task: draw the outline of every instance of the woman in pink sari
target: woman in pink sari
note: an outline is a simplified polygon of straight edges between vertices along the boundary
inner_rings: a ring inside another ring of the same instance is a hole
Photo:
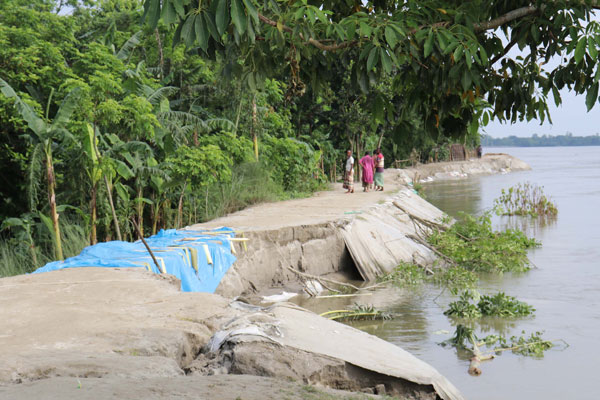
[[[364,157],[359,160],[359,162],[363,169],[362,172],[362,177],[363,191],[368,192],[373,183],[374,162],[371,156],[370,157],[370,152],[367,151]]]

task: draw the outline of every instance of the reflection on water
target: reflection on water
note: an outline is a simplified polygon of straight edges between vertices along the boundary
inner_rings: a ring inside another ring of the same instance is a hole
[[[356,302],[396,313],[398,317],[393,320],[380,322],[372,321],[355,322],[354,326],[401,346],[432,365],[448,378],[470,399],[594,399],[598,397],[596,368],[600,353],[597,341],[600,328],[600,180],[600,147],[579,148],[517,148],[494,150],[511,154],[529,163],[533,170],[508,174],[476,177],[455,181],[433,182],[425,185],[426,199],[454,217],[461,211],[476,214],[490,209],[503,188],[527,181],[541,185],[558,207],[558,217],[551,220],[496,216],[492,219],[494,226],[520,229],[543,243],[542,248],[531,250],[530,257],[537,267],[524,274],[486,275],[480,277],[479,291],[484,295],[502,291],[536,307],[535,316],[519,319],[484,319],[474,324],[479,337],[498,332],[507,337],[544,330],[545,339],[563,339],[570,345],[565,351],[551,349],[542,359],[527,358],[506,352],[496,359],[482,364],[483,374],[477,378],[467,375],[468,355],[438,344],[452,336],[456,322],[442,315],[448,304],[457,299],[433,285],[407,289],[387,288],[358,297],[302,301],[302,305],[319,312],[348,307]]]
[[[494,224],[498,227],[495,229],[503,230],[510,229],[523,231],[528,237],[539,237],[545,228],[555,225],[557,221],[557,216],[539,216],[535,218],[515,216],[500,216]]]

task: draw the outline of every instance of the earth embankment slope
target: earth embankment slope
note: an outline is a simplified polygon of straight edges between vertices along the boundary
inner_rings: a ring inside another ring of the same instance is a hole
[[[215,294],[179,292],[178,283],[167,276],[155,275],[141,269],[75,268],[45,273],[0,279],[0,298],[5,306],[0,309],[2,361],[0,365],[0,398],[21,399],[45,390],[44,398],[80,398],[74,385],[96,388],[97,393],[106,393],[108,388],[115,388],[110,398],[140,398],[127,391],[126,381],[140,393],[158,393],[167,398],[192,398],[195,390],[211,391],[214,379],[206,376],[228,375],[228,394],[220,396],[218,387],[209,398],[228,398],[261,399],[260,393],[245,389],[249,379],[238,378],[240,374],[276,378],[352,391],[375,390],[417,399],[461,399],[460,393],[433,368],[393,345],[352,328],[325,319],[305,310],[278,306],[265,309],[231,301]],[[182,384],[178,387],[159,384],[169,377]],[[357,357],[354,347],[364,348],[365,357]],[[337,346],[340,334],[351,346]],[[289,387],[288,382],[272,381],[273,386]],[[256,378],[256,386],[266,385],[265,381]],[[58,382],[69,384],[70,388],[58,387]],[[368,356],[372,351],[380,357]],[[325,398],[339,398],[335,394]],[[315,335],[324,340],[315,340]]]

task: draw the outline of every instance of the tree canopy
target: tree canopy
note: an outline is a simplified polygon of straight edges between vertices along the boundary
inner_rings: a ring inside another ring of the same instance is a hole
[[[302,95],[309,84],[316,94],[337,78],[339,64],[350,72],[353,87],[366,93],[386,76],[391,76],[392,91],[402,98],[401,114],[394,117],[408,120],[418,114],[426,131],[434,136],[461,137],[470,125],[472,130],[494,118],[509,121],[550,118],[546,101],[550,98],[558,105],[561,101],[559,91],[565,86],[579,94],[586,93],[587,108],[591,109],[597,101],[600,72],[596,64],[600,44],[599,25],[592,18],[596,0],[559,0],[547,1],[491,0],[453,1],[443,0],[371,1],[333,0],[207,0],[196,2],[189,0],[144,0],[145,18],[153,27],[160,21],[175,30],[174,39],[208,57],[227,60],[230,72],[237,72],[251,88],[260,85],[264,78],[285,71],[290,95]],[[385,96],[376,95],[375,120],[391,117],[394,106]],[[510,52],[512,48],[519,48],[518,56]]]

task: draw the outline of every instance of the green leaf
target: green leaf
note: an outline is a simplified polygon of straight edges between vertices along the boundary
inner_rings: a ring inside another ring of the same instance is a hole
[[[384,31],[387,44],[389,45],[391,49],[394,49],[397,43],[398,43],[398,39],[395,32],[390,26],[386,26],[385,31]]]
[[[221,38],[219,33],[213,20],[214,16],[211,13],[207,12],[203,12],[202,14],[203,16],[205,25],[208,29],[208,30],[215,41],[220,42]]]
[[[371,71],[374,67],[376,67],[379,57],[378,47],[373,47],[369,54],[369,56],[367,62],[367,71]]]
[[[424,44],[424,57],[427,58],[431,53],[433,49],[433,32],[434,31],[430,30],[426,40]]]
[[[487,125],[489,122],[489,115],[486,111],[485,113],[484,111],[482,121],[483,126],[487,126]]]
[[[183,25],[181,32],[181,37],[186,45],[188,47],[192,47],[195,41],[196,37],[194,30],[194,25],[195,15],[188,15],[188,17]]]
[[[467,65],[467,68],[470,69],[472,65],[472,56],[469,50],[470,49],[465,49],[465,61]]]
[[[587,111],[589,112],[594,106],[598,97],[599,83],[597,82],[593,84],[591,88],[589,88],[586,94],[586,103]]]
[[[63,100],[56,114],[52,123],[52,129],[56,129],[60,127],[64,127],[70,120],[73,113],[79,104],[79,100],[81,96],[81,88],[76,88],[71,90]]]
[[[243,7],[240,0],[231,0],[231,16],[234,24],[238,33],[241,35],[246,31],[247,27],[247,22]]]
[[[160,15],[160,0],[148,0],[144,2],[144,12],[143,19],[147,20],[151,28],[156,28]]]
[[[135,175],[134,173],[123,161],[119,160],[114,160],[116,164],[116,170],[119,176],[126,180],[132,179]]]
[[[249,16],[254,20],[254,24],[257,25],[259,21],[258,14],[256,7],[254,5],[251,0],[243,0],[243,2],[245,6]]]
[[[597,60],[598,52],[598,48],[597,50],[596,44],[593,38],[592,37],[588,37],[587,42],[587,49],[589,54],[591,58],[595,61]]]
[[[459,45],[455,50],[453,54],[453,56],[455,63],[458,63],[462,54],[463,54],[463,50],[464,50],[462,45]]]
[[[384,68],[385,72],[389,74],[390,73],[392,72],[392,62],[390,57],[386,51],[382,49],[381,48],[381,52],[380,56],[383,68]]]
[[[205,51],[207,50],[208,46],[209,33],[202,14],[198,14],[195,18],[195,29],[196,37],[198,41],[200,47]]]
[[[577,43],[577,44],[574,55],[575,60],[578,65],[582,60],[585,54],[586,46],[587,42],[585,38],[581,38]]]
[[[439,47],[442,52],[443,53],[444,53],[448,43],[447,44],[446,39],[444,35],[440,33],[436,33],[437,42]]]
[[[173,1],[174,6],[177,13],[180,18],[183,18],[185,15],[185,10],[183,6],[183,2],[179,1],[175,0],[177,1]]]
[[[375,122],[382,123],[386,122],[385,121],[385,106],[384,101],[381,96],[377,96],[373,104],[372,112]]]
[[[372,32],[372,27],[371,27],[364,22],[360,22],[360,32],[362,36],[370,37]]]
[[[161,12],[161,16],[165,24],[170,25],[177,21],[177,13],[172,1],[165,1],[162,8]]]
[[[488,56],[486,51],[484,47],[480,47],[480,56],[483,67],[484,66],[488,65]]]
[[[218,0],[218,3],[216,13],[216,26],[220,35],[221,35],[226,31],[229,24],[228,0]]]
[[[469,70],[468,69],[464,69],[463,74],[461,80],[461,82],[463,89],[465,92],[470,89],[470,88],[472,81],[471,75]]]
[[[3,221],[1,226],[0,227],[1,231],[7,228],[14,227],[16,226],[23,227],[26,225],[23,219],[17,218],[11,217],[13,218],[8,218]]]
[[[559,92],[556,86],[552,86],[552,91],[556,107],[557,106],[561,104],[561,97]]]

